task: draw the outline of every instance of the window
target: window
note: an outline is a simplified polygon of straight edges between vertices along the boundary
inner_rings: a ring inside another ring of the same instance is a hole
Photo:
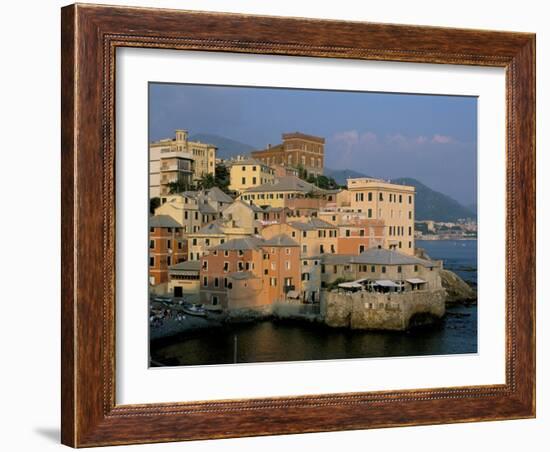
[[[212,305],[218,305],[218,298],[217,296],[213,296],[212,299]]]
[[[229,256],[229,251],[227,250],[224,251],[224,256],[227,257]]]
[[[286,270],[290,270],[291,268],[291,262],[289,261],[285,261],[285,266]]]
[[[308,273],[302,273],[301,278],[302,281],[309,281],[310,279],[310,274]]]
[[[253,166],[252,170],[255,171],[257,171],[257,167],[255,166]]]
[[[361,237],[365,236],[365,231],[364,229],[360,229],[359,234]]]
[[[229,270],[229,262],[225,261],[227,262],[224,262],[223,270],[224,272],[228,272]]]
[[[302,231],[302,237],[306,238],[307,236],[307,231]]]
[[[197,212],[195,212],[195,220],[198,220],[198,217],[199,213]]]
[[[408,199],[409,204],[412,204],[412,196],[409,196]]]
[[[154,240],[150,240],[150,244],[149,247],[150,249],[154,249],[155,245]]]
[[[214,279],[214,287],[217,287],[215,288],[219,287],[219,279],[220,278],[216,277]]]
[[[242,185],[246,185],[246,178],[244,177],[242,177]]]
[[[152,267],[154,267],[155,263],[154,257],[152,255],[149,259],[149,265]]]
[[[408,231],[408,235],[412,235],[412,228],[413,227],[409,226]]]
[[[398,246],[401,250],[402,246],[402,242],[400,240]]]
[[[376,269],[374,265],[372,266],[371,267],[371,271],[373,274],[376,270]]]
[[[359,248],[359,253],[363,253],[365,251],[365,247],[364,245],[360,245]]]
[[[287,255],[290,255],[290,250],[291,252],[290,248],[286,248],[285,251]]]
[[[332,243],[331,246],[331,253],[335,253],[335,247]]]
[[[350,230],[348,229],[346,229],[345,234],[346,237],[350,237]]]
[[[244,251],[242,250],[238,250],[238,254],[239,256],[243,256],[244,255]]]
[[[207,260],[203,260],[202,265],[202,269],[204,270],[208,270],[208,262]]]
[[[399,198],[399,202],[402,203],[402,196],[400,193]]]
[[[255,177],[253,177],[252,180],[253,185],[256,185],[257,183],[257,178]]]
[[[205,276],[203,278],[203,287],[207,287],[208,285],[208,278],[209,277]]]
[[[412,243],[410,240],[408,243],[408,248],[412,248]]]
[[[409,219],[412,219],[412,211],[409,211]]]
[[[303,245],[302,247],[302,251],[303,253],[307,253],[307,245]]]
[[[242,261],[239,261],[238,264],[238,271],[243,271],[244,267],[244,265]]]
[[[418,265],[414,265],[414,271],[417,272],[418,272]]]
[[[372,194],[373,196],[372,192],[369,192],[368,195],[368,201],[372,201],[373,197]]]
[[[168,266],[172,265],[172,261],[171,256],[167,256],[167,264]]]
[[[321,244],[320,247],[320,252],[321,254],[324,253],[324,245]]]
[[[398,266],[397,269],[397,271],[398,273],[402,273],[402,266]]]
[[[372,210],[370,207],[367,212],[368,214],[368,218],[372,218]]]
[[[384,266],[381,267],[381,272],[384,273],[386,273],[386,267]]]
[[[383,201],[383,193],[379,193],[379,201]]]
[[[276,287],[277,283],[277,278],[270,278],[270,284],[272,287]]]

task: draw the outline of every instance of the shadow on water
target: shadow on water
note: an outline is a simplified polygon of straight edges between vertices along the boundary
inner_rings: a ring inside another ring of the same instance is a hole
[[[255,323],[226,325],[220,328],[197,331],[176,337],[151,343],[152,366],[166,365],[170,366],[193,365],[226,364],[239,363],[297,361],[381,357],[414,356],[471,353],[477,353],[477,305],[451,307],[442,321],[432,326],[424,326],[405,332],[372,332],[330,328],[320,324],[265,321]]]

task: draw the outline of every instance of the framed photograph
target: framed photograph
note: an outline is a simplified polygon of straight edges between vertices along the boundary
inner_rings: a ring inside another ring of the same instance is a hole
[[[62,8],[62,443],[79,447],[524,418],[535,417],[535,38],[534,34],[76,4]]]

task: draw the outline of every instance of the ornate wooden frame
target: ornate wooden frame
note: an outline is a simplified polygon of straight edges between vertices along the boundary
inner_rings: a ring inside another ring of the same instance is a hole
[[[62,8],[62,414],[62,443],[76,447],[355,429],[535,417],[535,34],[303,19],[75,4]],[[115,48],[124,46],[231,52],[505,67],[506,73],[507,136],[506,303],[506,384],[499,385],[255,399],[191,403],[174,403],[120,406],[115,404],[115,257],[114,88]]]

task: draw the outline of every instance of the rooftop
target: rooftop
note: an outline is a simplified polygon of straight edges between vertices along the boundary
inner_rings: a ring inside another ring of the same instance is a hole
[[[169,267],[169,271],[199,271],[200,269],[200,261],[185,261],[180,263],[173,265]]]
[[[337,228],[334,225],[317,218],[313,217],[306,222],[289,222],[288,225],[296,229],[302,230],[306,230],[331,229]]]
[[[263,242],[263,240],[252,237],[244,237],[230,240],[226,242],[210,249],[215,250],[221,250],[225,251],[234,250],[244,250],[259,249]]]
[[[370,248],[359,255],[352,258],[352,263],[363,264],[386,265],[404,265],[417,264],[426,267],[434,267],[437,265],[432,262],[427,260],[404,254],[394,250],[390,250],[379,248]]]
[[[305,181],[296,176],[290,175],[280,177],[273,183],[264,184],[247,189],[242,193],[271,192],[279,192],[284,191],[299,192],[304,194],[313,193],[323,193],[325,191]]]
[[[285,234],[279,234],[263,242],[262,245],[268,246],[279,247],[297,247],[300,245]]]
[[[149,217],[149,227],[162,227],[169,228],[167,227],[176,228],[180,228],[183,226],[171,217],[167,215],[155,215]]]

